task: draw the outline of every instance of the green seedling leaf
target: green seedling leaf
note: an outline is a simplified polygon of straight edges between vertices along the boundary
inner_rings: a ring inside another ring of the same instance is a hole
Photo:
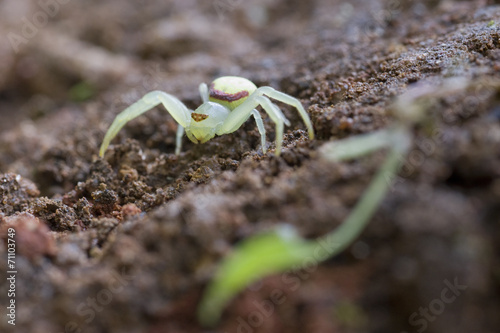
[[[308,258],[312,257],[317,244],[305,240],[298,236],[294,229],[289,226],[281,226],[276,230],[252,237],[242,242],[232,254],[225,259],[219,268],[214,280],[207,290],[199,309],[199,320],[205,325],[213,325],[218,319],[224,307],[234,296],[246,286],[266,275],[289,269]]]
[[[385,130],[357,136],[339,141],[327,143],[321,147],[320,152],[323,158],[332,161],[343,161],[353,159],[362,156],[379,149],[387,147],[391,145],[391,132]]]
[[[372,133],[360,135],[346,139],[327,143],[320,148],[320,153],[322,157],[330,161],[344,161],[364,156],[377,150],[390,147],[394,147],[398,149],[405,150],[409,144],[408,137],[406,130],[400,127],[396,127],[391,129],[377,131]]]

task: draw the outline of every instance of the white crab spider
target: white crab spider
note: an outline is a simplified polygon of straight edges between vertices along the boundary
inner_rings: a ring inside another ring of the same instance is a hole
[[[308,129],[309,138],[313,140],[314,134],[310,119],[300,102],[293,97],[267,86],[258,88],[250,81],[241,77],[228,76],[218,78],[212,82],[209,89],[205,83],[200,84],[199,89],[203,104],[194,111],[190,110],[178,99],[174,96],[161,91],[152,91],[117,115],[107,132],[100,148],[100,156],[103,157],[106,150],[112,140],[126,123],[158,105],[162,104],[179,125],[177,130],[175,155],[180,155],[182,137],[185,131],[188,138],[195,143],[205,143],[216,135],[228,134],[235,131],[252,115],[256,122],[261,137],[262,151],[266,153],[266,135],[263,122],[259,113],[255,108],[260,104],[276,125],[276,145],[275,154],[280,155],[281,150],[284,124],[291,125],[278,107],[270,101],[269,97],[293,106],[297,109]]]

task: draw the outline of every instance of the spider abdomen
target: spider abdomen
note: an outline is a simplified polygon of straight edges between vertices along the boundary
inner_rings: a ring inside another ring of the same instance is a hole
[[[257,89],[256,85],[247,79],[240,77],[230,76],[226,76],[215,79],[210,85],[209,94],[209,100],[227,107],[231,111],[240,105]]]

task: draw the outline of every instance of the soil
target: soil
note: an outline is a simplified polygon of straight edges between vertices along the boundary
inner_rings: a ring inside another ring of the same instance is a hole
[[[0,266],[6,272],[8,228],[16,229],[16,326],[9,325],[6,315],[8,280],[1,280],[2,332],[368,332],[497,332],[500,325],[500,2],[496,1],[397,1],[266,0],[166,1],[47,1],[49,8],[35,2],[7,0],[0,4],[0,34],[7,37],[0,46],[0,244]],[[196,319],[196,308],[218,264],[240,240],[283,223],[294,226],[304,238],[318,238],[341,224],[363,193],[384,157],[383,152],[344,163],[330,163],[317,150],[328,142],[384,128],[401,119],[392,104],[399,95],[431,90],[422,96],[425,119],[412,127],[414,142],[397,179],[364,233],[347,251],[317,266],[268,277],[238,295],[229,305],[216,329],[202,328]],[[159,89],[177,96],[192,109],[201,103],[197,86],[223,75],[246,76],[258,86],[268,85],[300,99],[313,121],[317,138],[310,141],[297,111],[280,104],[291,123],[285,132],[282,156],[273,156],[274,123],[263,113],[270,151],[263,155],[257,126],[249,121],[233,134],[217,137],[200,146],[185,139],[181,156],[174,155],[176,123],[161,106],[128,123],[113,141],[104,158],[98,158],[98,150],[106,129],[118,113],[149,91]]]

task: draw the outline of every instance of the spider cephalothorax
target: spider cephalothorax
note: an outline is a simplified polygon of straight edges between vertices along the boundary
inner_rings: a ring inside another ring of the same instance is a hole
[[[300,102],[295,98],[269,87],[262,87],[258,88],[250,81],[244,78],[231,76],[217,78],[211,83],[210,88],[204,83],[200,84],[199,89],[203,102],[195,111],[190,110],[178,99],[172,95],[159,91],[154,91],[147,94],[141,99],[117,115],[106,134],[100,149],[100,156],[103,156],[110,142],[127,122],[158,105],[162,104],[179,125],[176,138],[176,154],[180,154],[182,137],[185,131],[188,138],[195,143],[205,143],[216,135],[228,134],[234,132],[252,115],[255,119],[261,137],[262,149],[266,153],[266,134],[260,114],[255,108],[260,105],[276,125],[276,145],[275,154],[279,155],[281,151],[284,124],[291,125],[278,107],[272,103],[269,97],[297,108],[308,129],[310,139],[314,139],[314,134],[310,119]]]

